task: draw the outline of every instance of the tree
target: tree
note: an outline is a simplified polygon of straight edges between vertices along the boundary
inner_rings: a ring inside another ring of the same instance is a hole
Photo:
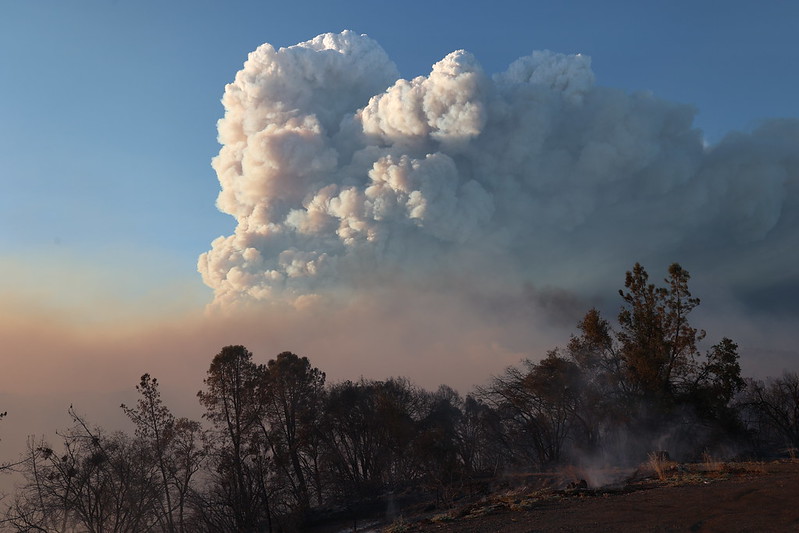
[[[737,423],[734,411],[730,408],[730,404],[737,393],[744,389],[745,383],[741,376],[741,368],[739,362],[738,345],[726,337],[709,349],[706,355],[706,359],[699,368],[694,383],[689,391],[691,402],[697,409],[700,415],[706,419],[726,420],[730,423]]]
[[[571,338],[563,356],[577,365],[581,378],[580,407],[574,413],[581,431],[576,440],[585,451],[597,450],[610,444],[610,438],[619,437],[619,444],[627,446],[629,430],[634,429],[641,444],[648,446],[647,439],[662,431],[665,424],[671,425],[673,434],[679,427],[697,439],[697,425],[715,435],[740,429],[736,416],[729,406],[732,398],[742,386],[736,344],[725,338],[706,352],[704,360],[700,356],[698,347],[706,333],[690,325],[689,314],[701,303],[688,289],[690,274],[677,263],[670,265],[663,287],[650,283],[646,270],[639,263],[626,273],[625,289],[618,291],[623,300],[616,329],[594,309],[590,309],[578,326],[579,333]],[[628,455],[634,450],[617,450]]]
[[[580,334],[571,337],[565,352],[565,357],[576,364],[581,374],[581,404],[577,417],[582,427],[578,445],[586,452],[595,451],[602,446],[602,440],[608,429],[619,424],[629,416],[632,387],[625,378],[624,362],[621,355],[621,348],[609,323],[602,318],[598,310],[591,308],[577,326]]]
[[[331,473],[336,477],[337,497],[352,501],[373,497],[385,490],[393,490],[402,482],[413,481],[419,472],[414,467],[411,447],[415,437],[420,413],[420,397],[408,381],[403,379],[391,379],[383,381],[369,381],[362,379],[357,382],[348,381],[332,386],[328,393],[322,434],[324,439],[327,458]]]
[[[0,472],[1,472],[12,469],[14,467],[18,465],[15,463],[2,462],[1,464],[0,462]],[[0,412],[0,420],[2,420],[6,415],[7,417],[7,412]]]
[[[16,531],[34,531],[49,532],[79,530],[94,533],[134,533],[153,529],[158,521],[157,469],[149,448],[140,441],[121,433],[105,434],[100,428],[92,428],[70,407],[74,424],[71,429],[62,434],[63,450],[57,453],[46,441],[29,440],[26,460],[22,464],[22,472],[25,480],[7,513],[7,521]]]
[[[467,475],[463,460],[461,436],[458,430],[461,425],[463,400],[455,390],[442,384],[435,393],[423,393],[426,400],[423,415],[417,425],[417,433],[413,443],[413,451],[418,467],[423,473],[427,485],[435,489],[437,498],[447,500],[446,493],[450,486],[463,482]]]
[[[212,422],[216,431],[217,440],[213,449],[216,478],[204,506],[213,508],[204,512],[205,519],[210,520],[213,528],[222,531],[259,531],[266,527],[271,531],[271,511],[267,487],[267,450],[260,431],[264,408],[260,393],[265,368],[252,362],[252,354],[243,345],[225,346],[213,359],[204,382],[207,390],[198,392],[199,401],[206,409],[205,418]]]
[[[689,273],[675,262],[668,268],[667,287],[658,287],[648,282],[648,275],[642,266],[636,263],[632,271],[627,271],[625,283],[626,291],[618,291],[625,303],[618,316],[620,329],[617,335],[620,345],[625,377],[632,386],[632,391],[641,399],[667,409],[674,401],[680,386],[688,381],[695,369],[694,365],[697,353],[697,342],[704,338],[705,333],[690,326],[687,316],[701,301],[693,297],[688,289]]]
[[[750,427],[755,426],[765,438],[767,445],[792,449],[794,454],[799,447],[799,374],[792,372],[785,372],[781,377],[766,381],[750,380],[747,384],[740,407],[752,410],[752,416],[749,421]]]
[[[498,433],[494,430],[498,426],[496,414],[489,406],[470,394],[466,396],[461,409],[461,416],[456,427],[458,447],[458,453],[468,476],[473,477],[495,475],[502,463],[503,457],[503,444],[493,437]]]
[[[572,336],[567,346],[569,355],[583,371],[596,373],[603,372],[618,372],[620,359],[617,344],[614,339],[612,330],[608,322],[602,318],[597,308],[591,308],[577,326],[580,332],[580,336]]]
[[[496,410],[503,422],[504,439],[519,462],[532,461],[540,466],[560,462],[566,441],[573,436],[575,427],[580,423],[579,414],[582,403],[582,374],[577,364],[561,356],[557,350],[552,350],[539,364],[526,359],[523,369],[511,366],[501,375],[493,378],[489,386],[479,389],[480,397]]]
[[[318,461],[317,428],[323,408],[325,393],[324,388],[325,374],[311,365],[307,357],[300,357],[290,352],[283,352],[268,362],[260,386],[261,396],[264,406],[262,428],[265,437],[270,444],[276,464],[289,484],[296,507],[302,512],[311,506],[307,479],[315,480],[317,503],[321,503],[321,473]]]
[[[148,374],[144,374],[136,388],[140,395],[136,407],[130,408],[122,403],[121,407],[125,413],[136,425],[136,435],[153,453],[159,474],[158,489],[160,494],[159,503],[159,521],[161,529],[169,533],[188,531],[187,520],[188,498],[191,490],[193,477],[201,467],[206,455],[206,447],[203,443],[203,432],[198,422],[183,418],[177,419],[162,402],[157,380]]]

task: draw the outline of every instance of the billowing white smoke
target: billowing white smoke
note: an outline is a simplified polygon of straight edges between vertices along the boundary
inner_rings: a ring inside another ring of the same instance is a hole
[[[224,94],[225,117],[218,124],[221,153],[212,161],[222,187],[217,206],[237,219],[235,234],[217,239],[198,262],[205,283],[214,289],[216,306],[265,301],[294,301],[303,296],[389,280],[458,277],[481,283],[500,276],[509,284],[557,285],[568,278],[573,289],[590,289],[593,282],[611,277],[614,288],[634,261],[684,261],[689,269],[731,258],[734,250],[771,239],[797,243],[796,216],[799,176],[799,120],[767,122],[750,134],[734,134],[708,149],[693,122],[693,107],[664,101],[648,93],[631,93],[595,86],[588,56],[537,52],[516,61],[504,72],[489,77],[470,53],[456,50],[434,65],[429,76],[403,80],[382,48],[368,37],[346,31],[277,50],[266,43],[253,52]]]

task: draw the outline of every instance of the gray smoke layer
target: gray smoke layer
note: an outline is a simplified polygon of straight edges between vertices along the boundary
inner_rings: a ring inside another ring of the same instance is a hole
[[[253,52],[224,93],[225,116],[218,123],[220,154],[212,161],[221,185],[217,207],[238,220],[234,234],[217,238],[200,258],[198,267],[206,284],[214,289],[217,309],[278,300],[296,304],[314,295],[337,294],[419,280],[458,280],[456,285],[565,287],[587,296],[618,287],[625,271],[637,260],[654,268],[678,260],[694,273],[703,269],[743,287],[759,274],[786,286],[799,287],[795,266],[798,239],[799,119],[768,120],[749,133],[732,133],[716,145],[706,146],[693,121],[696,111],[691,106],[662,100],[648,92],[630,93],[595,85],[589,57],[538,51],[514,61],[505,72],[489,76],[470,52],[454,51],[433,66],[429,75],[403,80],[383,49],[369,37],[345,31],[277,50],[266,43]]]

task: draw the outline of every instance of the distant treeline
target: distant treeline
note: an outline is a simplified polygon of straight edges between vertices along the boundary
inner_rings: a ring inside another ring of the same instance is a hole
[[[652,284],[645,269],[637,264],[626,276],[621,309],[614,325],[591,308],[566,346],[552,350],[539,362],[527,361],[493,378],[465,398],[446,385],[431,393],[402,378],[325,383],[325,374],[305,358],[286,351],[261,365],[244,346],[225,346],[213,359],[198,398],[205,411],[203,422],[175,417],[162,401],[158,381],[146,373],[140,380],[136,406],[120,406],[136,427],[134,435],[96,428],[70,408],[75,425],[59,434],[59,443],[31,440],[17,466],[25,481],[5,502],[4,525],[14,531],[165,532],[217,532],[294,531],[325,513],[355,516],[377,498],[388,494],[423,493],[443,504],[487,479],[509,472],[542,470],[563,465],[633,464],[642,462],[650,450],[664,450],[685,461],[702,455],[754,457],[793,452],[799,445],[799,376],[793,372],[765,382],[742,378],[736,343],[724,337],[701,354],[699,347],[706,333],[689,325],[689,314],[700,303],[688,290],[689,273],[677,264],[671,266],[662,286]]]

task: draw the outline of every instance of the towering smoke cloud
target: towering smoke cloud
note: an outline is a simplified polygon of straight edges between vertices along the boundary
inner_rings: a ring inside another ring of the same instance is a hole
[[[702,268],[736,277],[734,263],[758,269],[793,287],[799,286],[794,270],[799,177],[799,120],[766,121],[749,133],[734,133],[709,148],[693,123],[695,111],[691,106],[661,100],[649,93],[632,93],[596,85],[589,57],[540,51],[511,63],[506,71],[490,76],[468,51],[454,51],[435,64],[429,75],[403,80],[383,49],[368,37],[346,31],[277,50],[266,43],[253,52],[224,93],[225,116],[218,123],[221,151],[213,161],[222,189],[216,205],[238,221],[234,234],[216,239],[198,263],[205,283],[214,289],[216,307],[271,301],[295,302],[310,295],[402,281],[457,279],[480,285],[501,281],[506,286],[565,286],[589,295],[599,281],[615,287],[633,262],[682,262],[691,270]],[[765,267],[758,259],[765,250],[784,250]]]

